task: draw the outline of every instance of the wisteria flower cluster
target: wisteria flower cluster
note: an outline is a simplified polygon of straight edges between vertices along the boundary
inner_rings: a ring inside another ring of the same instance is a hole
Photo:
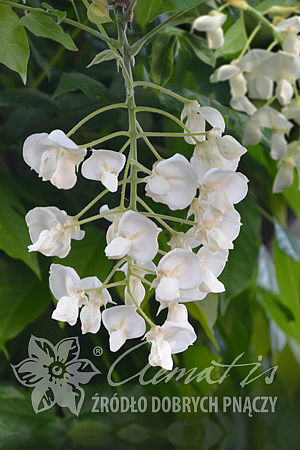
[[[138,86],[162,89],[157,85],[146,82],[134,82],[131,69],[132,58],[128,59],[118,54],[126,84],[127,94],[126,103],[106,106],[82,120],[67,134],[60,130],[29,136],[24,143],[23,154],[25,162],[45,181],[49,181],[59,189],[71,189],[76,183],[79,165],[84,178],[97,181],[106,188],[74,217],[55,206],[37,207],[27,213],[26,219],[32,243],[28,250],[39,252],[46,256],[64,258],[70,253],[72,240],[83,240],[85,234],[81,226],[99,218],[110,223],[107,230],[105,254],[108,259],[116,260],[116,264],[106,279],[100,281],[96,275],[81,279],[74,269],[60,264],[52,264],[50,268],[50,289],[57,302],[51,318],[74,325],[80,318],[82,333],[98,333],[102,323],[108,332],[111,352],[118,351],[128,339],[145,338],[151,345],[149,364],[169,370],[173,367],[172,354],[182,352],[195,342],[197,337],[189,321],[185,303],[202,300],[210,293],[222,293],[226,287],[217,279],[223,270],[241,226],[241,218],[235,207],[247,194],[247,178],[237,171],[240,158],[247,150],[231,136],[225,134],[225,122],[219,111],[164,89],[164,92],[183,103],[181,119],[165,111],[136,105],[134,94]],[[72,134],[89,119],[105,111],[125,107],[128,112],[129,129],[109,135],[79,146],[71,138]],[[177,133],[144,132],[138,121],[138,114],[145,111],[166,115],[183,129]],[[195,149],[190,159],[178,153],[165,160],[161,157],[151,142],[151,136],[180,138],[187,149]],[[103,202],[98,215],[82,219],[83,215],[109,192],[121,197],[119,206],[112,209]],[[143,303],[151,299],[151,290],[155,296],[158,313],[167,308],[166,321],[161,325],[155,324],[145,311]],[[157,159],[152,168],[144,167],[138,160],[139,143],[142,139]],[[120,151],[94,148],[116,136],[125,136],[126,140]],[[157,203],[166,205],[170,213],[164,215],[154,212],[147,202],[148,198]],[[159,237],[162,232],[167,232],[169,239],[167,253],[160,248]],[[213,35],[214,29],[206,28],[210,40],[222,39],[221,33]],[[172,211],[184,210],[185,219],[172,216]],[[124,293],[122,301],[113,289],[121,285]],[[184,231],[179,231],[171,226],[175,221],[185,226]],[[143,182],[145,186],[143,199],[136,188]],[[113,278],[117,271],[121,272],[123,280],[113,282]],[[218,18],[219,29],[223,20]]]
[[[258,48],[250,48],[251,43],[261,27],[261,21],[257,26],[246,41],[245,47],[238,58],[218,68],[209,79],[213,83],[229,81],[231,97],[230,105],[234,109],[245,113],[251,118],[246,127],[243,140],[243,146],[256,145],[262,140],[264,129],[269,129],[272,133],[270,145],[271,150],[270,154],[271,158],[277,161],[278,172],[274,181],[273,192],[280,193],[292,185],[294,177],[294,169],[300,170],[300,143],[299,138],[295,138],[292,129],[300,124],[300,100],[298,88],[298,80],[300,76],[300,17],[296,15],[288,18],[276,15],[273,23],[269,22],[269,26],[274,36],[274,40],[267,50]],[[197,19],[194,24],[194,29],[205,32],[205,26],[208,27],[213,19],[216,27],[216,16],[219,21],[219,27],[222,22],[218,11],[212,11],[209,16],[203,16]],[[232,4],[244,10],[252,10],[244,0],[238,1],[232,0]],[[212,48],[219,48],[224,40],[220,40],[220,45],[208,45]],[[281,7],[282,11],[285,15],[285,8]],[[208,34],[208,43],[212,40]],[[267,19],[263,17],[264,21],[268,24]]]

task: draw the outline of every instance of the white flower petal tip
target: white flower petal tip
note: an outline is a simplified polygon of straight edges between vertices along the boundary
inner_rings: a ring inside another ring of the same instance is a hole
[[[158,250],[158,243],[157,239],[158,235],[161,231],[150,219],[134,211],[126,211],[122,216],[118,224],[115,235],[106,248],[105,252],[108,257],[114,259],[120,258],[128,254],[130,256],[140,263],[147,263],[153,259],[156,255]]]
[[[28,247],[29,251],[38,251],[46,256],[56,256],[63,258],[67,256],[71,248],[71,239],[79,240],[83,239],[85,232],[81,231],[79,226],[74,223],[71,217],[67,216],[66,212],[55,207],[36,207],[28,212],[25,218],[26,223],[29,229],[29,232],[32,243],[33,244]]]
[[[226,194],[228,199],[230,203],[234,204],[238,203],[243,200],[246,196],[248,191],[248,183],[249,181],[246,176],[241,173],[231,171],[227,169],[210,169],[205,175],[203,184],[201,187],[209,197],[210,193],[214,192],[219,191]]]
[[[121,305],[123,306],[116,306],[105,310],[102,314],[103,323],[110,335],[110,349],[114,352],[119,350],[128,339],[132,339],[140,337],[144,335],[146,331],[146,327],[144,319],[137,314],[135,306]]]
[[[77,167],[83,160],[86,154],[86,149],[81,149],[60,130],[53,130],[50,134],[44,133],[33,134],[26,139],[23,146],[23,158],[27,165],[37,172],[39,176],[45,181],[50,181],[55,186],[60,189],[71,189],[75,184],[77,179],[76,172]]]
[[[191,251],[183,249],[175,249],[168,253],[161,259],[157,268],[157,272],[159,276],[159,283],[156,292],[156,299],[159,301],[174,301],[180,297],[180,290],[185,289],[191,289],[197,287],[201,282],[203,278],[203,272],[201,268],[199,258]]]
[[[174,156],[166,160],[161,161],[156,164],[151,175],[148,179],[146,186],[146,195],[152,198],[154,201],[166,204],[171,210],[175,210],[184,209],[191,204],[192,201],[196,194],[197,186],[197,179],[196,174],[192,166],[186,158],[179,154],[175,154]]]
[[[126,161],[126,157],[122,154],[114,151],[106,150],[93,150],[92,155],[83,163],[82,168],[82,174],[85,178],[102,182],[102,183],[108,190],[112,192],[116,192],[118,188],[118,175],[122,170],[124,166]]]
[[[192,26],[192,30],[196,30],[202,32],[206,32],[208,43],[208,47],[212,49],[218,49],[222,47],[224,43],[224,38],[223,31],[221,27],[226,20],[227,16],[217,11],[212,10],[208,15],[201,16],[197,18],[194,22]]]

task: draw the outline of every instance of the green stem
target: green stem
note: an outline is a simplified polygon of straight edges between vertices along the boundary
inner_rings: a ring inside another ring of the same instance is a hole
[[[146,202],[145,202],[140,198],[138,196],[137,200],[151,215],[153,217],[168,231],[172,234],[174,233],[174,230],[162,219],[148,206]]]
[[[146,136],[144,136],[142,137],[144,141],[153,154],[159,161],[163,159],[156,150],[149,140]],[[137,127],[140,133],[144,133],[144,132],[141,126],[138,121],[136,121],[137,125]]]
[[[90,142],[82,145],[78,146],[78,148],[89,148],[116,137],[125,136],[129,137],[130,135],[130,133],[126,131],[117,131],[119,132],[115,132],[96,140]]]
[[[164,215],[153,213],[138,212],[140,213],[138,214],[144,215],[148,217],[159,218],[166,220],[173,221],[171,222],[176,222],[184,224],[187,224],[193,226],[197,223],[189,220],[178,218],[172,216]]]
[[[127,258],[126,257],[122,259],[114,266],[114,267],[103,283],[103,284],[107,284],[119,268],[126,262]]]
[[[121,214],[126,210],[122,209],[117,209],[119,210],[114,210],[93,216],[89,218],[79,221],[78,222],[71,225],[69,225],[65,227],[66,229],[69,228],[73,227],[76,225],[81,225],[95,221],[103,218],[109,215]]]
[[[246,9],[245,10],[251,14],[253,16],[261,23],[267,27],[278,41],[281,45],[283,42],[283,38],[281,34],[277,32],[275,28],[263,15],[263,14],[248,4]]]
[[[75,133],[78,129],[90,120],[96,116],[104,112],[115,109],[120,108],[127,108],[127,105],[124,103],[117,103],[119,104],[114,104],[103,107],[93,112],[87,116],[75,125],[67,134],[68,138],[69,137]]]
[[[120,43],[116,40],[105,36],[96,30],[79,22],[66,18],[61,21],[63,22],[87,32],[95,36],[109,44],[113,45],[116,48],[120,48]],[[44,14],[53,18],[53,14],[40,8],[36,8],[30,7],[26,5],[16,3],[8,1],[0,0],[0,4],[4,4],[20,9],[27,11],[39,12]]]
[[[246,42],[243,49],[242,50],[239,56],[238,60],[240,60],[245,53],[246,53],[249,48],[250,45],[257,33],[260,29],[261,28],[261,24],[258,24],[255,28],[250,35],[248,39],[246,39]]]
[[[204,136],[208,134],[208,132],[192,133],[180,133],[176,132],[176,133],[171,132],[167,133],[163,132],[146,132],[142,133],[138,133],[137,137],[139,138],[146,137],[171,137],[178,138],[192,136],[192,137],[197,136]]]
[[[186,126],[186,125],[181,122],[177,117],[170,113],[166,111],[160,109],[149,107],[137,107],[136,110],[137,114],[139,112],[150,112],[159,114],[166,117],[170,119],[180,126],[182,128],[188,133],[191,134],[191,132]],[[198,142],[196,138],[194,139]]]
[[[141,86],[148,87],[154,89],[159,90],[164,93],[184,103],[187,103],[191,101],[191,100],[177,94],[170,90],[156,84],[149,82],[139,81],[134,82],[134,84],[135,87]]]
[[[77,21],[80,22],[80,18],[79,13],[74,0],[70,0],[74,10],[76,17]]]
[[[150,175],[152,174],[151,170],[148,169],[140,163],[139,162],[132,159],[131,161],[131,165],[132,164],[137,167],[141,171]]]

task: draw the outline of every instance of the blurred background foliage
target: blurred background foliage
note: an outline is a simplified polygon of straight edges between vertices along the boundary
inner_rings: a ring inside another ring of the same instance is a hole
[[[70,191],[58,191],[49,183],[43,183],[24,163],[22,157],[22,142],[30,134],[50,131],[57,128],[67,131],[96,108],[124,100],[123,81],[113,60],[86,69],[95,55],[106,48],[106,44],[87,33],[63,24],[63,29],[71,36],[77,48],[64,37],[64,46],[52,39],[42,39],[26,29],[31,53],[26,87],[18,74],[1,65],[0,78],[0,200],[0,346],[1,350],[0,421],[0,448],[11,449],[23,448],[68,449],[85,447],[130,449],[138,446],[163,448],[232,449],[256,448],[261,450],[298,448],[300,351],[300,197],[297,187],[298,179],[284,194],[272,195],[272,186],[276,171],[275,163],[269,157],[269,135],[259,145],[249,148],[240,165],[240,169],[250,180],[248,197],[238,208],[244,224],[221,279],[227,288],[222,295],[209,295],[204,301],[189,304],[189,313],[199,338],[194,346],[176,357],[175,366],[206,368],[212,359],[229,364],[239,353],[244,353],[243,362],[256,361],[259,354],[264,358],[264,370],[274,365],[279,365],[276,379],[272,385],[266,385],[262,378],[242,389],[239,384],[245,374],[238,369],[220,386],[194,382],[187,385],[180,381],[142,387],[135,380],[116,392],[125,395],[179,395],[275,395],[279,397],[277,414],[257,415],[251,418],[244,414],[217,414],[209,416],[202,414],[91,414],[91,399],[94,394],[112,396],[116,391],[109,387],[105,378],[110,366],[117,356],[109,352],[107,331],[102,327],[99,334],[81,336],[80,327],[61,326],[52,320],[53,302],[48,285],[49,258],[27,252],[29,238],[23,215],[34,206],[54,205],[74,215],[99,192],[99,183],[79,178],[75,188]],[[220,4],[209,0],[190,11],[156,37],[137,57],[134,74],[136,80],[146,80],[164,84],[177,92],[218,108],[225,117],[228,132],[241,141],[247,118],[229,109],[229,88],[224,84],[210,85],[209,78],[215,67],[234,59],[244,44],[238,10],[231,7],[225,26],[225,45],[215,53],[208,49],[204,38],[200,33],[190,34],[191,24],[195,18]],[[86,390],[86,398],[81,415],[77,419],[66,411],[56,410],[35,415],[30,404],[30,392],[21,390],[14,377],[9,363],[16,364],[27,356],[27,345],[31,334],[46,338],[55,343],[67,336],[80,335],[82,355],[92,360],[102,373]],[[100,221],[86,227],[86,239],[72,243],[71,254],[61,263],[74,267],[81,277],[96,275],[100,280],[106,277],[113,265],[104,255],[106,222]],[[152,1],[138,0],[130,40],[134,41],[154,26],[167,18],[168,12],[202,2]],[[93,119],[77,132],[74,138],[77,143],[87,142],[128,126],[126,112],[112,111]],[[181,105],[161,94],[138,87],[136,95],[138,105],[162,107],[179,116]],[[121,379],[137,372],[147,363],[147,352],[142,348],[129,355],[118,367],[115,377]],[[193,149],[182,140],[157,138],[153,144],[166,159],[178,151],[190,159]],[[140,120],[144,129],[156,131],[178,130],[168,119],[144,112]],[[249,2],[262,11],[273,5],[298,5],[294,0],[266,0]],[[69,18],[76,19],[72,3],[67,0],[51,0],[51,5],[61,11],[66,11]],[[254,41],[257,47],[267,48],[273,38],[263,26]],[[138,155],[145,166],[152,167],[153,157],[141,142]],[[81,20],[88,24],[84,5],[75,0]],[[93,348],[97,344],[105,350],[101,358],[93,357]],[[119,149],[123,142],[117,139],[104,146],[109,149]],[[256,26],[254,19],[246,14],[246,25],[249,32]],[[109,195],[105,199],[111,208],[117,204],[117,195]],[[106,28],[110,35],[115,34],[115,23],[107,23]],[[149,311],[156,315],[156,302],[150,298]],[[162,214],[168,212],[164,206],[155,204],[155,209]],[[41,7],[39,0],[29,0],[27,5]],[[161,243],[165,246],[169,235],[161,233]],[[122,297],[122,291],[111,290],[116,299]],[[24,11],[14,9],[20,18]],[[184,225],[178,224],[178,231],[184,231]],[[133,345],[128,341],[125,350]]]

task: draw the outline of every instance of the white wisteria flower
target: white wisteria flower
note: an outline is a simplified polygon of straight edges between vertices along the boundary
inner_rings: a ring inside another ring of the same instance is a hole
[[[111,192],[116,192],[118,188],[118,175],[122,170],[126,162],[126,158],[124,154],[117,152],[109,150],[93,150],[91,155],[88,159],[84,161],[81,171],[83,176],[88,179],[99,181]]]
[[[176,154],[168,159],[160,161],[154,165],[151,176],[147,178],[146,191],[146,195],[152,198],[156,202],[167,204],[171,210],[180,210],[185,208],[190,205],[196,194],[197,186],[197,176],[190,162],[181,154]]]
[[[79,311],[81,307],[80,318],[82,326],[82,333],[84,334],[88,332],[95,333],[99,331],[101,323],[101,314],[100,307],[105,306],[108,302],[112,302],[111,297],[107,289],[98,290],[103,284],[95,277],[88,277],[81,279],[73,268],[64,266],[57,264],[50,265],[50,272],[49,283],[51,291],[58,302],[55,310],[52,315],[53,319],[73,325],[77,322]]]
[[[224,43],[224,36],[222,26],[227,19],[226,15],[212,9],[208,15],[204,15],[197,18],[194,22],[192,26],[192,30],[196,30],[202,32],[206,32],[207,39],[208,43],[208,47],[212,49],[218,49],[222,47]]]
[[[105,310],[102,315],[103,323],[105,327],[108,331],[110,336],[109,343],[110,341],[110,350],[114,352],[118,351],[128,339],[132,339],[140,337],[144,335],[146,331],[146,327],[144,319],[138,314],[137,314],[135,306],[122,305],[120,306],[116,306]]]
[[[67,256],[71,248],[71,239],[80,240],[84,238],[85,232],[81,230],[72,217],[68,216],[66,212],[55,207],[36,207],[29,211],[25,217],[26,223],[29,229],[29,232],[32,243],[33,244],[28,246],[29,252],[38,251],[46,256],[56,256],[63,258]]]
[[[207,140],[196,145],[193,155],[191,159],[191,163],[198,177],[198,183],[202,184],[206,173],[213,168],[223,168],[235,171],[237,168],[242,155],[247,152],[247,149],[240,144],[236,139],[231,136],[227,135],[221,137],[218,132],[210,131],[207,136]]]
[[[274,130],[274,134],[284,135],[289,133],[293,125],[285,116],[275,109],[269,106],[263,108],[256,111],[252,117],[250,122],[248,122],[245,128],[245,132],[243,138],[243,144],[247,146],[250,145],[257,145],[260,141],[262,134],[261,127],[269,128]],[[278,153],[278,149],[273,150],[273,146],[271,144],[271,155]],[[276,144],[276,138],[273,134],[273,139],[275,139]],[[285,152],[285,148],[282,151],[283,154]]]
[[[110,259],[119,259],[127,255],[133,257],[136,261],[144,263],[152,260],[156,256],[158,249],[158,243],[157,239],[158,235],[161,231],[150,219],[134,211],[126,211],[119,220],[117,230],[114,236],[110,232],[108,244],[105,250],[106,256]]]
[[[261,49],[252,49],[243,56],[237,63],[238,67],[245,73],[244,75],[247,82],[247,86],[248,94],[249,98],[254,99],[261,99],[266,100],[270,100],[273,94],[274,82],[270,77],[265,76],[261,73],[260,69],[262,62],[270,58],[273,54],[267,50]]]
[[[170,371],[173,367],[172,354],[180,353],[184,351],[195,342],[196,336],[192,326],[186,321],[178,321],[178,322],[167,320],[161,327],[157,326],[152,328],[146,335],[147,341],[151,343],[151,351],[149,357],[149,364],[153,366],[158,366]]]
[[[198,224],[193,227],[194,235],[195,239],[201,244],[205,245],[213,253],[223,250],[233,249],[233,242],[239,234],[241,225],[239,213],[234,208],[227,210],[224,214],[214,207],[204,202],[200,201],[197,205],[197,208],[192,209],[195,214],[195,217]]]
[[[131,305],[140,306],[145,296],[145,289],[142,280],[146,275],[150,273],[155,274],[156,268],[155,264],[151,261],[144,264],[133,261],[130,271],[129,282],[129,286],[125,286],[124,296],[126,305]],[[128,277],[128,263],[125,263],[119,270],[123,272]]]
[[[300,51],[300,41],[298,35],[300,32],[300,17],[294,16],[280,22],[275,28],[277,32],[281,33],[284,38],[283,42],[282,47],[285,52],[291,53],[299,55]]]
[[[227,169],[211,169],[205,174],[203,183],[200,190],[200,197],[202,201],[205,200],[212,206],[222,212],[225,212],[229,209],[231,209],[233,204],[236,204],[243,200],[246,196],[248,191],[248,180],[246,176],[241,173],[232,171]]]
[[[300,167],[300,145],[299,141],[292,141],[288,146],[287,152],[287,156],[282,157],[278,163],[278,172],[275,178],[273,186],[273,193],[278,193],[282,192],[286,189],[292,185],[294,177],[294,168],[298,168],[298,174],[300,175],[299,171]]]
[[[206,246],[202,246],[196,255],[199,257],[201,267],[203,271],[203,280],[199,286],[194,289],[181,292],[180,302],[189,302],[204,299],[208,293],[220,293],[225,291],[225,287],[217,278],[222,272],[225,266],[228,259],[229,250],[222,250],[212,253]]]
[[[288,119],[292,119],[293,120],[299,125],[300,125],[300,98],[295,98],[291,103],[291,104],[283,108],[282,111],[283,115]]]
[[[200,106],[197,100],[186,102],[181,114],[181,120],[182,122],[186,119],[185,125],[191,133],[204,133],[206,129],[206,122],[208,122],[210,126],[221,134],[225,131],[225,124],[224,119],[220,112],[216,109],[208,106]],[[185,141],[189,144],[194,145],[198,142],[205,140],[205,136],[199,135],[194,138],[191,136],[185,136]]]
[[[297,55],[280,51],[276,53],[273,53],[271,57],[264,60],[260,65],[259,72],[265,77],[277,82],[276,95],[278,100],[281,105],[286,105],[290,103],[294,93],[293,84],[300,76],[300,57]]]
[[[157,286],[156,291],[156,299],[161,302],[170,301],[175,301],[179,300],[181,295],[180,292],[185,289],[192,289],[200,285],[203,278],[203,273],[197,255],[191,251],[177,248],[166,254],[160,261],[157,268],[157,272],[158,278],[154,281]]]
[[[76,171],[80,162],[82,162],[86,154],[86,149],[81,149],[60,130],[53,130],[50,134],[44,133],[33,134],[25,140],[23,148],[23,157],[25,162],[41,177],[43,181],[50,181],[55,186],[60,189],[70,189],[75,185],[77,180]]]

